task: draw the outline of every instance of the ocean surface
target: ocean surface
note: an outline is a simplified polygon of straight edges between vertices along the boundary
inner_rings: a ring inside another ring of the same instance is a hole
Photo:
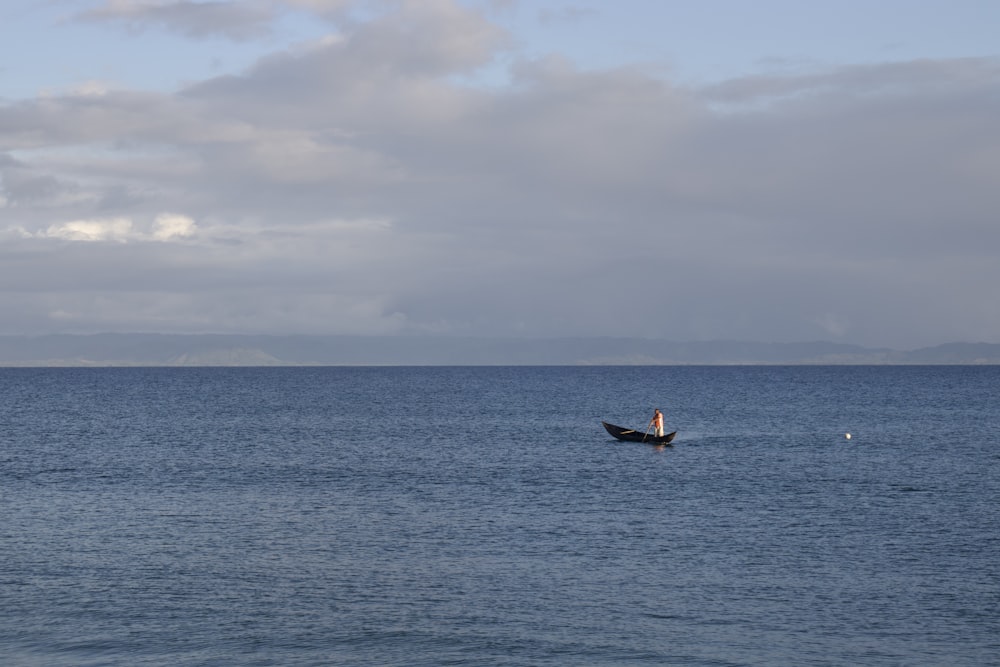
[[[0,369],[0,664],[14,666],[290,666],[871,665],[1000,666],[1000,367],[608,367]],[[601,419],[642,430],[657,406],[678,436],[669,449],[614,441],[601,429]]]

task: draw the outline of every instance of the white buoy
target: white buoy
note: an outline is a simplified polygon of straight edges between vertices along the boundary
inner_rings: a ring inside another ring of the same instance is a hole
[[[846,439],[850,440],[852,436],[851,435],[850,433],[846,433],[845,435]]]

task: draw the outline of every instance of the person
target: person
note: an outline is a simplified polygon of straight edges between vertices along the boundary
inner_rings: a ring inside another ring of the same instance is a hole
[[[655,427],[655,437],[664,437],[664,417],[660,409],[658,408],[654,410],[654,415],[649,423],[649,427]]]

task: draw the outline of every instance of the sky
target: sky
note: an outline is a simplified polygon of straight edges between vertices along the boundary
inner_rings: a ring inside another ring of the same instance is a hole
[[[829,341],[905,349],[956,341],[1000,343],[1000,4],[989,0],[700,0],[553,0],[0,0],[0,335],[116,332],[504,336],[623,336],[675,340]]]

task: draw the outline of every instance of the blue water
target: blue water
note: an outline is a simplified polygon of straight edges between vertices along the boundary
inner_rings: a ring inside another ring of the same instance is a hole
[[[564,367],[551,368],[7,369],[0,372],[0,664],[20,666],[369,665],[1000,665],[1000,367]],[[680,431],[671,449],[613,441],[600,427],[601,419],[643,429],[655,406],[665,411],[668,429]]]

